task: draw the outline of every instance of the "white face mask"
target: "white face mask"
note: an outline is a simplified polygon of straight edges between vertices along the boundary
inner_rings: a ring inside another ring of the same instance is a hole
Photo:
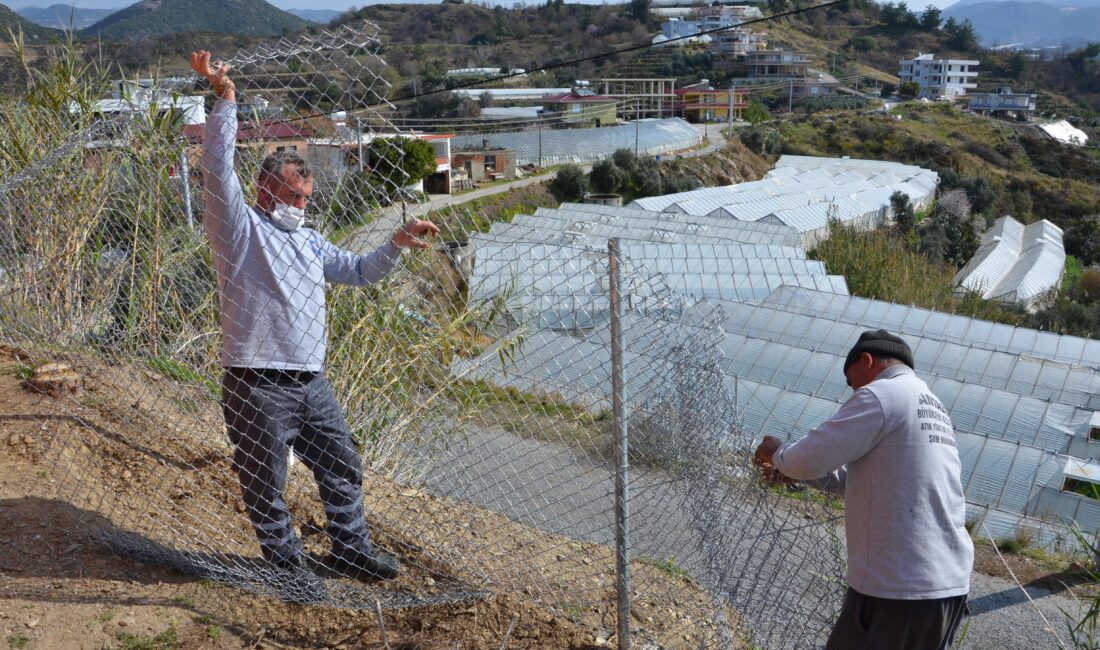
[[[274,224],[283,229],[292,231],[297,229],[304,225],[305,221],[305,209],[280,203],[276,203],[270,217]]]

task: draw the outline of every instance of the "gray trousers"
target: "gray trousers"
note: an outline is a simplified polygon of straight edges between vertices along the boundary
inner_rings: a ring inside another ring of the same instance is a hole
[[[331,540],[333,553],[346,557],[373,552],[365,517],[361,489],[363,475],[359,456],[354,446],[343,414],[330,385],[322,373],[238,368],[228,368],[224,374],[222,386],[222,403],[229,436],[235,446],[233,465],[240,482],[243,500],[264,556],[268,561],[284,561],[302,554],[302,546],[292,526],[290,513],[283,499],[290,450],[313,472],[327,518],[327,533]]]
[[[954,636],[966,610],[966,595],[930,600],[903,600],[885,599],[867,596],[848,587],[840,614],[827,643],[826,650],[948,650],[953,642]]]

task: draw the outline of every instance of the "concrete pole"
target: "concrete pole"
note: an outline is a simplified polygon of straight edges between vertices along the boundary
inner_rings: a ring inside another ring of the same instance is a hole
[[[189,167],[189,162],[186,143],[181,152],[181,159],[180,166],[182,186],[182,194],[185,216],[189,229],[194,229],[194,222],[190,188]]]
[[[640,112],[641,108],[640,101],[639,99],[636,104],[636,122],[635,145],[634,149],[635,157],[639,155],[640,124]]]
[[[733,126],[735,102],[735,86],[731,80],[728,113],[728,129],[727,137],[732,138],[733,131],[732,130]]]

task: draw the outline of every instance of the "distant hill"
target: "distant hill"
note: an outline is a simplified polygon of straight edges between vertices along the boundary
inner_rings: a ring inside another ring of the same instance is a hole
[[[327,24],[342,13],[341,11],[325,10],[295,9],[287,9],[288,12],[308,21],[320,24]]]
[[[67,29],[72,28],[78,30],[86,28],[116,12],[119,9],[87,9],[59,3],[44,7],[24,7],[16,12],[27,20],[39,25],[59,29]]]
[[[1075,0],[1071,3],[1050,4],[1043,2],[992,1],[976,2],[965,0],[944,10],[944,17],[953,17],[960,21],[965,19],[971,21],[983,45],[1018,43],[1033,45],[1050,45],[1100,39],[1100,0]]]
[[[85,35],[116,40],[132,40],[173,33],[200,31],[269,36],[279,35],[306,27],[309,23],[262,0],[142,0],[105,18],[82,31]]]
[[[1039,0],[1039,2],[1060,7],[1071,7],[1081,9],[1096,8],[1100,8],[1100,0]],[[1017,2],[1020,0],[960,0],[943,10],[947,13],[954,9],[981,4],[1000,4],[1013,2]]]
[[[43,43],[62,36],[61,32],[30,22],[5,5],[0,4],[0,36],[6,41],[8,37],[8,31],[17,32],[21,30],[28,43]]]

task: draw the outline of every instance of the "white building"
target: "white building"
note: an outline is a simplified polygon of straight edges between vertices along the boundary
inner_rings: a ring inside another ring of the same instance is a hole
[[[171,91],[176,80],[170,79],[158,81],[150,79],[136,79],[134,80],[116,80],[112,82],[113,90],[111,98],[97,100],[94,105],[93,112],[103,115],[111,115],[146,112],[155,106],[158,113],[173,109],[182,114],[183,125],[198,125],[205,124],[204,98],[200,96],[184,96],[175,94]]]
[[[934,54],[921,54],[913,59],[900,61],[899,75],[901,83],[915,81],[920,87],[920,97],[935,99],[942,97],[950,99],[967,94],[968,90],[976,88],[976,81],[978,74],[976,68],[980,62],[976,60],[950,59],[936,59]]]

